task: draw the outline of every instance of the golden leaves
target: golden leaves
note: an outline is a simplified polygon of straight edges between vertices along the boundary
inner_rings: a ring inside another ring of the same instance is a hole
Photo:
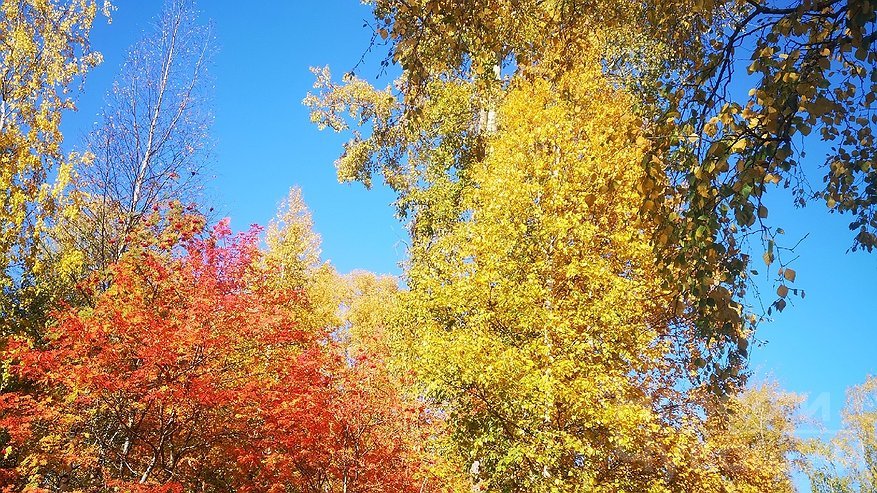
[[[662,288],[655,253],[645,232],[654,228],[665,178],[654,168],[649,176],[641,165],[649,141],[643,137],[631,96],[612,87],[593,67],[553,79],[516,77],[498,109],[498,130],[490,136],[483,160],[468,163],[458,209],[464,211],[462,218],[430,236],[413,239],[424,248],[416,250],[409,271],[411,291],[402,296],[409,319],[396,329],[407,335],[402,353],[415,367],[425,391],[453,417],[457,453],[479,460],[479,478],[488,489],[514,488],[548,492],[552,487],[600,489],[592,477],[604,474],[605,482],[632,490],[667,487],[659,471],[670,465],[669,452],[656,445],[672,434],[660,411],[641,398],[676,381],[687,378],[689,361],[682,353],[671,353],[665,337],[691,338],[686,326],[671,328],[667,321],[676,318],[672,293]],[[642,473],[637,479],[603,469],[589,458],[609,456]],[[651,474],[623,458],[645,447],[656,468]],[[563,459],[579,453],[586,464],[572,474],[564,474]],[[731,292],[720,286],[712,292],[713,299],[728,306]],[[598,426],[604,431],[596,435],[572,431]],[[690,397],[681,392],[673,397],[683,402]],[[691,467],[681,458],[674,467]]]
[[[612,417],[575,408],[582,401],[627,413],[599,391],[651,393],[625,381],[619,368],[651,368],[664,384],[689,376],[697,388],[731,396],[744,379],[750,334],[759,319],[743,307],[751,267],[744,241],[770,217],[763,197],[774,185],[795,183],[799,157],[791,139],[819,129],[824,139],[846,138],[846,150],[838,151],[839,165],[832,167],[825,200],[848,211],[870,206],[856,177],[872,169],[862,151],[873,135],[853,129],[845,134],[846,116],[862,117],[855,104],[865,88],[835,82],[824,71],[840,67],[856,78],[867,72],[820,14],[803,9],[775,12],[755,2],[661,2],[634,6],[602,1],[586,9],[575,2],[416,0],[374,0],[380,36],[394,41],[394,58],[403,68],[392,125],[406,129],[383,140],[356,137],[347,148],[346,177],[367,181],[376,170],[398,184],[400,212],[411,221],[410,305],[406,328],[426,390],[458,420],[457,448],[469,459],[476,456],[485,486],[495,489],[549,489],[562,448],[546,437],[575,446],[585,464],[592,457],[613,457],[599,438],[559,431],[548,423],[610,423],[622,431],[608,439],[621,448],[651,443]],[[735,33],[754,39],[751,72],[758,77],[747,99],[733,100],[725,87],[737,63]],[[653,460],[685,464],[703,450],[688,442],[673,442]],[[661,420],[635,404],[632,421],[662,431]],[[772,236],[762,257],[766,265],[782,262]],[[584,471],[569,482],[588,490],[597,472]],[[551,402],[577,409],[574,418],[557,412]],[[612,477],[615,490],[644,488]],[[793,290],[783,284],[778,309]],[[769,472],[779,485],[784,465]],[[666,340],[684,341],[670,354]],[[508,464],[528,467],[521,478]],[[790,269],[782,272],[788,283],[796,277]],[[656,480],[650,487],[674,489]],[[469,98],[453,97],[455,86]],[[749,29],[763,20],[763,32]],[[855,224],[866,235],[870,224]],[[504,77],[492,75],[498,65]],[[535,437],[525,443],[518,434]]]
[[[848,388],[846,401],[841,413],[843,428],[827,443],[816,440],[810,440],[806,443],[808,452],[811,456],[805,464],[804,471],[815,487],[825,487],[836,484],[849,485],[851,489],[861,489],[866,490],[874,485],[877,480],[877,469],[868,458],[869,451],[877,449],[877,392],[877,377],[870,376],[861,384]]]
[[[0,285],[8,287],[18,283],[21,289],[15,293],[16,301],[9,299],[11,291],[5,289],[0,297],[0,312],[10,314],[21,310],[21,306],[13,308],[10,303],[27,304],[46,296],[33,286],[33,276],[42,272],[46,254],[41,249],[47,229],[60,211],[61,192],[69,180],[72,165],[61,153],[60,123],[62,111],[73,107],[68,95],[69,86],[75,78],[81,76],[100,59],[89,51],[88,34],[96,12],[95,2],[91,0],[76,0],[63,7],[55,3],[35,0],[4,0],[0,5],[0,36],[4,41],[0,47],[0,80],[4,89],[0,105],[0,189],[6,192],[0,195]],[[6,316],[0,327],[0,332],[21,332],[30,322]],[[10,277],[13,266],[24,269],[23,276]],[[55,184],[48,183],[54,173]]]

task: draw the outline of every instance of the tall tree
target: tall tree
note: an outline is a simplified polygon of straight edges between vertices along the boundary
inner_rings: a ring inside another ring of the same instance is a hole
[[[654,271],[655,264],[642,231],[649,229],[637,216],[639,168],[628,166],[643,150],[635,144],[638,123],[624,94],[613,91],[595,69],[555,80],[514,83],[497,110],[498,131],[489,138],[484,160],[470,164],[460,196],[460,208],[470,216],[451,224],[414,254],[410,277],[408,340],[425,392],[449,413],[458,453],[471,465],[474,481],[490,491],[549,491],[553,489],[600,491],[674,489],[680,486],[665,468],[691,466],[670,460],[675,450],[693,448],[684,434],[669,433],[668,422],[691,418],[690,399],[674,389],[695,357],[691,347],[676,347],[677,342],[687,340],[685,325],[674,326]]]
[[[269,223],[265,236],[266,250],[261,267],[265,272],[266,280],[277,288],[299,290],[306,294],[307,309],[298,315],[299,321],[311,330],[323,330],[329,327],[337,327],[341,325],[338,308],[342,301],[344,289],[342,280],[333,267],[321,259],[320,237],[313,229],[312,217],[304,201],[300,188],[292,188],[280,206],[277,215]]]
[[[767,437],[746,458],[733,452],[743,444],[725,442],[715,433],[743,425],[728,411],[735,406],[745,380],[748,345],[758,318],[747,313],[742,301],[748,285],[748,257],[742,241],[754,230],[728,206],[703,213],[698,196],[718,196],[688,174],[702,175],[699,162],[678,158],[681,148],[702,139],[694,132],[678,133],[683,99],[674,87],[715,49],[709,37],[729,35],[748,3],[650,2],[634,5],[615,2],[373,1],[380,36],[390,41],[392,60],[401,63],[402,77],[382,91],[349,74],[337,85],[326,69],[316,69],[318,93],[306,97],[315,124],[353,133],[337,163],[339,178],[370,184],[376,174],[399,194],[399,213],[408,220],[412,241],[403,315],[395,329],[404,341],[397,355],[416,369],[423,394],[449,418],[455,452],[470,469],[474,484],[492,490],[665,491],[791,489],[785,451],[791,450],[790,403],[772,402],[780,409],[758,438]],[[723,197],[755,204],[756,214],[767,214],[747,188]],[[796,272],[783,266],[779,296],[788,296]],[[776,468],[760,470],[758,465],[775,461]]]
[[[718,376],[699,378],[709,356],[727,351],[726,341],[705,339],[699,331],[696,314],[679,293],[665,284],[659,254],[653,249],[650,233],[664,218],[658,213],[643,214],[641,205],[653,199],[644,183],[668,180],[637,165],[651,149],[633,96],[603,75],[597,50],[578,69],[552,75],[550,67],[534,67],[509,82],[495,108],[496,129],[478,128],[477,84],[457,78],[431,81],[419,114],[403,126],[391,124],[396,106],[390,93],[371,90],[364,82],[350,78],[346,86],[331,86],[315,115],[322,123],[344,126],[338,116],[349,109],[375,118],[372,136],[351,142],[340,162],[339,174],[377,166],[401,192],[400,205],[411,217],[411,258],[394,337],[399,339],[394,356],[415,371],[421,393],[448,418],[453,461],[465,463],[475,487],[496,491],[719,491],[729,487],[752,491],[766,483],[788,486],[788,465],[782,460],[771,477],[737,473],[745,464],[721,467],[727,457],[712,451],[708,431],[733,425],[708,388],[719,388]],[[728,289],[716,288],[713,300],[737,316]],[[766,461],[784,455],[766,443],[755,455]],[[747,334],[741,333],[728,359],[745,352]],[[780,427],[776,434],[786,437],[790,427]]]
[[[4,0],[0,6],[0,96],[0,224],[0,336],[23,329],[32,306],[42,296],[34,278],[45,267],[41,250],[46,229],[57,215],[59,195],[69,178],[73,158],[67,159],[62,155],[60,124],[63,111],[74,108],[70,90],[72,84],[100,61],[100,55],[89,48],[88,34],[98,8],[96,0],[75,0],[62,6],[55,3],[32,0]],[[55,183],[48,181],[54,172],[58,174]]]
[[[78,170],[73,197],[80,214],[69,219],[58,232],[62,242],[81,252],[86,272],[100,271],[118,259],[128,246],[126,239],[141,218],[169,200],[179,200],[187,204],[204,205],[203,187],[209,146],[208,133],[211,117],[209,109],[209,66],[212,60],[215,42],[211,27],[200,23],[192,0],[168,0],[153,28],[131,48],[119,75],[107,97],[100,121],[86,138],[85,145],[91,161]]]
[[[697,326],[707,339],[724,341],[728,350],[707,359],[720,380],[731,378],[746,352],[735,351],[763,314],[736,310],[750,286],[753,257],[762,257],[769,267],[780,261],[777,296],[770,304],[772,311],[785,309],[787,296],[800,292],[792,285],[797,274],[784,263],[776,243],[782,230],[770,225],[762,198],[768,190],[780,184],[794,189],[797,204],[824,199],[831,210],[853,214],[854,247],[870,248],[875,192],[872,159],[877,50],[874,7],[868,2],[838,0],[823,2],[806,0],[780,5],[743,0],[622,3],[613,1],[583,2],[416,0],[374,0],[377,33],[389,42],[388,62],[399,62],[405,76],[386,91],[375,91],[365,82],[350,77],[342,90],[321,73],[317,82],[329,90],[314,118],[319,124],[344,129],[346,124],[332,108],[349,104],[370,131],[355,134],[338,163],[340,178],[368,181],[378,172],[401,194],[400,209],[416,222],[430,222],[438,211],[457,213],[459,208],[423,204],[422,188],[442,188],[452,200],[454,184],[483,147],[476,115],[495,107],[508,82],[537,66],[548,69],[538,76],[550,79],[592,63],[595,48],[605,76],[634,94],[650,147],[641,165],[647,169],[643,213],[659,212],[665,219],[652,230],[653,243],[667,269],[663,277],[698,314]],[[811,185],[794,140],[814,129],[830,145],[823,189]],[[467,82],[469,108],[444,115],[450,123],[437,125],[429,114],[446,94],[450,81]],[[748,251],[752,244],[763,244],[763,254]],[[751,78],[739,75],[750,62]],[[682,268],[690,275],[674,276]]]
[[[721,491],[735,491],[753,493],[769,491],[790,493],[798,491],[793,484],[791,472],[803,464],[803,454],[806,447],[797,434],[799,427],[804,422],[799,410],[804,396],[782,392],[775,382],[764,382],[748,387],[722,404],[721,412],[713,412],[714,419],[707,422],[705,446],[709,459],[705,463],[705,467],[716,468],[724,478]]]
[[[877,377],[870,376],[863,384],[849,388],[846,405],[842,412],[844,428],[828,443],[812,443],[812,453],[806,469],[814,493],[872,493],[877,491]]]

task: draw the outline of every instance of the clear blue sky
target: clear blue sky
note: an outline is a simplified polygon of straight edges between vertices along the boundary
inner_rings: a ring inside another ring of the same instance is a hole
[[[267,224],[291,186],[300,186],[314,217],[316,230],[324,237],[323,254],[342,272],[359,269],[396,274],[401,273],[398,263],[403,258],[405,229],[394,217],[393,193],[382,189],[367,190],[359,184],[338,184],[333,165],[345,138],[330,131],[317,131],[301,102],[315,81],[308,67],[330,65],[339,76],[354,67],[367,48],[371,31],[362,27],[372,11],[355,0],[248,2],[201,0],[197,4],[204,18],[213,21],[219,49],[211,75],[214,83],[214,163],[213,200],[221,214],[230,216],[235,229],[246,229],[251,223]],[[104,19],[97,19],[92,34],[92,47],[103,54],[105,62],[90,73],[78,102],[78,112],[65,116],[64,127],[67,147],[75,145],[78,137],[90,129],[130,45],[146,31],[161,10],[162,0],[113,0],[117,7],[108,26]],[[378,58],[373,55],[363,75],[372,79],[379,73]]]
[[[367,192],[360,184],[337,184],[333,164],[344,138],[329,132],[317,132],[301,102],[314,81],[308,67],[329,64],[339,76],[353,67],[366,49],[372,31],[362,26],[370,17],[370,9],[355,0],[249,2],[201,0],[199,7],[215,24],[219,51],[213,71],[215,83],[215,168],[214,195],[220,211],[240,230],[252,223],[266,224],[291,186],[300,186],[314,215],[316,230],[322,235],[324,256],[343,272],[359,269],[398,274],[405,247],[406,232],[394,216],[392,192],[379,188]],[[756,377],[773,376],[787,390],[810,394],[809,411],[830,430],[839,427],[839,413],[848,386],[862,382],[868,374],[877,374],[877,254],[845,253],[851,241],[847,218],[829,214],[818,204],[794,211],[780,189],[768,202],[772,220],[784,227],[789,244],[810,233],[796,252],[801,256],[793,265],[799,275],[796,284],[808,294],[762,327],[758,337],[768,343],[753,349],[752,363]],[[158,13],[161,1],[114,0],[118,8],[110,25],[98,20],[93,35],[93,46],[104,54],[105,62],[89,76],[76,114],[68,116],[64,126],[69,146],[90,127],[129,47]],[[379,72],[375,55],[358,73],[373,79]],[[770,295],[775,266],[769,278],[762,274],[764,291]]]

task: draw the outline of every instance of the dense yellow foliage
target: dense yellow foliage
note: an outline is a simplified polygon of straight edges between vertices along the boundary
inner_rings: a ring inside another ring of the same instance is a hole
[[[767,387],[742,391],[752,325],[738,299],[745,293],[745,277],[737,274],[746,264],[733,234],[716,241],[715,231],[686,219],[690,192],[680,180],[661,114],[653,104],[662,70],[669,70],[683,56],[666,47],[698,46],[686,29],[720,21],[710,14],[716,5],[676,3],[644,6],[644,13],[605,1],[584,12],[579,3],[483,1],[467,8],[452,0],[412,2],[375,1],[375,15],[386,24],[380,34],[394,40],[394,59],[402,65],[404,75],[384,91],[350,75],[339,85],[332,82],[327,69],[317,71],[316,94],[305,99],[318,126],[354,133],[337,164],[340,179],[370,182],[377,173],[397,192],[399,213],[407,219],[412,238],[405,290],[389,308],[397,315],[386,330],[394,372],[414,371],[414,390],[427,398],[448,426],[450,435],[436,435],[436,447],[461,471],[467,471],[472,488],[493,491],[791,491],[789,456],[799,447],[793,436],[797,399]],[[641,14],[648,18],[645,36],[634,33]]]
[[[32,304],[45,295],[33,284],[44,268],[43,236],[50,220],[58,211],[59,194],[69,180],[71,163],[62,157],[60,123],[63,111],[74,108],[69,92],[74,80],[100,61],[100,55],[89,51],[87,37],[97,9],[96,0],[72,0],[63,6],[45,0],[3,0],[0,4],[0,90],[0,289],[3,293],[0,297],[0,333],[22,329],[22,324],[11,327],[22,313],[33,309]],[[53,184],[48,179],[54,172],[56,176]]]
[[[314,232],[311,214],[305,203],[300,189],[292,188],[281,204],[275,218],[269,223],[265,237],[267,250],[259,270],[262,280],[256,282],[266,282],[275,288],[297,291],[301,295],[303,309],[296,313],[300,324],[311,330],[337,326],[341,323],[337,311],[344,294],[344,284],[335,270],[329,263],[321,261],[320,236]]]
[[[686,382],[697,368],[701,349],[691,327],[677,313],[677,297],[663,288],[655,254],[648,235],[656,218],[641,214],[645,170],[639,164],[647,141],[641,138],[641,122],[632,111],[633,98],[612,87],[597,69],[586,69],[548,81],[537,77],[513,81],[498,110],[498,130],[487,139],[485,159],[468,167],[460,201],[461,220],[416,249],[409,272],[410,292],[403,295],[402,354],[419,375],[423,391],[448,414],[453,444],[476,484],[491,491],[722,491],[729,484],[741,491],[758,491],[753,476],[729,473],[709,442],[708,428],[726,421],[724,411],[700,388]],[[769,475],[774,484],[787,484],[784,461],[754,474]]]

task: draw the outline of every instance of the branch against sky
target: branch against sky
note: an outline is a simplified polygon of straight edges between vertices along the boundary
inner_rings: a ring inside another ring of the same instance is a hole
[[[174,199],[204,209],[204,175],[209,153],[209,129],[211,120],[208,70],[215,51],[215,41],[211,25],[200,23],[191,0],[168,0],[154,27],[131,48],[121,72],[108,95],[99,123],[84,141],[92,161],[78,173],[75,196],[83,212],[67,227],[84,256],[87,271],[101,270],[119,258],[126,248],[125,238],[142,216],[163,203]]]

